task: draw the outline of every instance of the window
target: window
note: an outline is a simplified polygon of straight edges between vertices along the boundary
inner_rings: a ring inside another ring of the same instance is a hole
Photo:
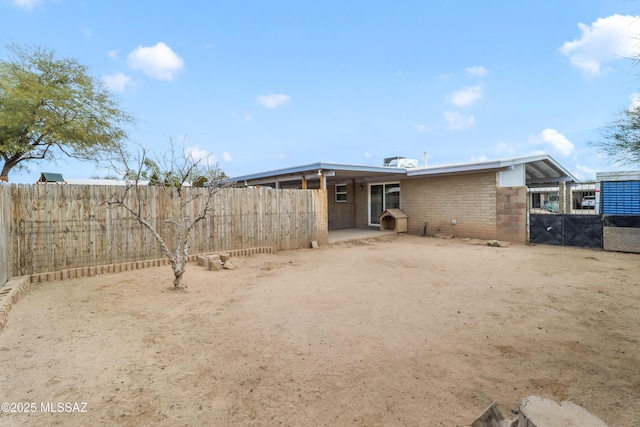
[[[346,202],[347,200],[347,187],[346,183],[341,185],[336,185],[335,188],[335,201],[338,202]]]

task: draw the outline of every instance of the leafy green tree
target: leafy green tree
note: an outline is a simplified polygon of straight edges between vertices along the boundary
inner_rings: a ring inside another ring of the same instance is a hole
[[[634,106],[621,112],[619,118],[602,129],[602,139],[594,143],[602,151],[609,156],[616,162],[622,164],[640,164],[640,106]]]
[[[132,117],[120,109],[114,97],[103,85],[101,81],[89,75],[87,67],[70,58],[56,58],[53,51],[39,47],[11,45],[7,47],[8,57],[0,60],[0,157],[3,161],[0,176],[6,181],[11,169],[23,167],[25,162],[41,159],[53,160],[65,156],[85,160],[98,160],[105,154],[118,149],[127,137],[124,127],[134,122]]]

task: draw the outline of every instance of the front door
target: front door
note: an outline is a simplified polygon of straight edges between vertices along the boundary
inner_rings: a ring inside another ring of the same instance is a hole
[[[379,225],[379,215],[387,209],[400,208],[400,183],[387,183],[385,184],[371,184],[369,192],[369,225],[374,226]]]

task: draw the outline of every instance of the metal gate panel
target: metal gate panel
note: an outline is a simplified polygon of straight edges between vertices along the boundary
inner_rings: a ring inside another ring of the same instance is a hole
[[[558,214],[530,214],[530,242],[533,243],[555,245],[563,245],[563,226],[562,215]]]
[[[593,248],[602,248],[603,226],[602,217],[598,215],[563,215],[564,245],[571,246]]]
[[[602,217],[598,215],[579,215],[557,214],[530,214],[530,243],[596,248],[602,248],[602,242],[603,230]]]

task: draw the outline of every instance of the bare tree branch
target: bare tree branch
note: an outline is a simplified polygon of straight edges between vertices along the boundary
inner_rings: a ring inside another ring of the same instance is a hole
[[[171,139],[171,148],[159,158],[151,159],[149,151],[140,146],[134,154],[119,150],[111,162],[113,170],[127,182],[125,190],[119,194],[114,193],[106,204],[110,207],[121,207],[126,211],[151,233],[160,246],[164,255],[168,258],[173,270],[174,278],[173,282],[176,289],[186,289],[182,277],[186,269],[188,258],[190,237],[197,223],[204,220],[213,209],[214,196],[224,185],[223,175],[218,166],[211,166],[206,158],[196,158],[184,149],[178,149]],[[143,194],[142,187],[152,185],[173,202],[174,209],[164,223],[170,225],[176,234],[175,242],[169,242],[146,216],[143,210]],[[194,188],[190,185],[196,181],[202,181],[203,177],[208,179],[209,184],[203,188]],[[202,203],[196,203],[197,200],[203,198]]]

